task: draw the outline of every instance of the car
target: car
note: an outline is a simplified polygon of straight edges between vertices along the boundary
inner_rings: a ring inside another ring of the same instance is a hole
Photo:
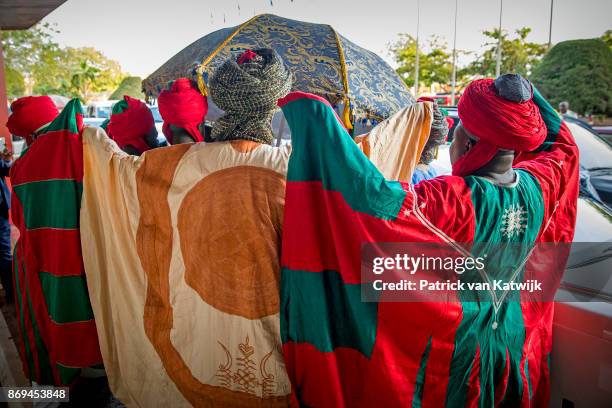
[[[573,122],[565,122],[572,133],[578,146],[580,154],[580,163],[581,167],[587,170],[590,182],[597,192],[601,200],[612,209],[612,147],[602,140],[597,133],[577,124]]]
[[[612,146],[612,126],[593,126],[593,130],[599,134],[602,139],[603,140],[611,146]]]
[[[86,106],[85,110],[86,114],[83,120],[83,123],[88,126],[98,127],[102,125],[103,122],[109,118],[112,111],[112,108],[117,101],[111,101],[95,102]],[[147,105],[151,111],[154,119],[156,130],[157,128],[158,134],[157,139],[160,146],[165,146],[168,144],[162,130],[163,126],[163,120],[159,112],[159,109],[157,105]]]
[[[152,112],[158,134],[157,139],[160,146],[164,146],[168,145],[168,141],[163,133],[163,119],[159,111],[159,107],[156,105],[147,105]]]
[[[112,107],[117,101],[115,100],[108,100],[106,101],[96,101],[89,104],[84,107],[85,111],[85,115],[83,119],[83,124],[90,126],[99,126],[106,120],[110,118]]]

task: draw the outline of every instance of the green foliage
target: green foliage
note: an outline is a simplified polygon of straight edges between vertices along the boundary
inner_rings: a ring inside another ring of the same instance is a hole
[[[5,60],[7,65],[16,70],[23,73],[29,73],[46,56],[51,55],[59,51],[59,47],[52,39],[52,35],[58,32],[55,27],[47,23],[42,24],[38,24],[27,30],[11,30],[2,32],[3,49]]]
[[[607,44],[610,49],[612,49],[612,30],[608,30],[602,35],[601,39]]]
[[[21,91],[12,96],[19,96],[23,94],[56,94],[80,98],[87,101],[97,94],[111,91],[117,87],[123,77],[119,63],[108,58],[99,51],[92,47],[76,48],[62,48],[53,41],[53,35],[58,32],[55,28],[47,23],[36,25],[28,30],[3,31],[2,38],[7,71],[18,72],[13,89]],[[19,75],[24,86],[20,88]]]
[[[142,91],[142,78],[135,76],[129,76],[124,78],[115,91],[110,95],[109,99],[114,100],[122,99],[124,95],[128,95],[135,98],[141,99],[145,99],[145,95]]]
[[[87,101],[91,99],[95,94],[109,92],[117,87],[123,78],[120,66],[118,62],[109,59],[96,49],[91,47],[86,47],[82,48],[68,48],[65,50],[67,62],[69,60],[70,71],[68,91],[73,95],[81,98]]]
[[[569,101],[571,109],[581,114],[591,113],[612,115],[612,49],[601,39],[588,39],[567,41],[556,44],[548,53],[534,70],[531,79],[545,97],[555,106],[562,101]]]
[[[537,65],[546,51],[547,45],[527,41],[527,38],[532,29],[524,27],[515,31],[516,37],[511,39],[502,30],[501,41],[501,48],[502,52],[501,63],[501,73],[517,73],[525,76],[529,76],[533,67]],[[495,29],[482,31],[488,41],[484,44],[487,47],[480,57],[461,70],[460,76],[465,77],[469,76],[474,77],[495,77],[497,54],[497,48],[500,35],[499,29]]]
[[[25,90],[25,82],[23,76],[16,70],[10,67],[6,67],[5,72],[6,77],[7,93],[8,97],[12,99],[20,96],[24,94]]]
[[[421,43],[419,50],[419,82],[428,86],[434,83],[446,84],[450,82],[452,70],[452,55],[448,50],[447,44],[439,39],[437,36],[432,36],[427,40],[427,45],[424,50]],[[414,84],[414,77],[416,54],[416,39],[410,35],[404,34],[400,34],[400,40],[393,44],[390,48],[398,65],[397,71],[407,85],[411,88]]]

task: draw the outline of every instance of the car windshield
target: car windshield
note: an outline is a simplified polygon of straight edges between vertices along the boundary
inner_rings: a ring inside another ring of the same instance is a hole
[[[588,170],[607,168],[612,168],[612,147],[611,147],[597,136],[588,130],[576,124],[566,122],[574,137],[580,153],[580,164]]]
[[[101,118],[108,119],[110,116],[111,111],[111,107],[97,107],[96,110],[97,112],[96,117]]]
[[[163,122],[163,120],[159,112],[159,108],[156,106],[150,106],[150,109],[153,115],[155,122]]]

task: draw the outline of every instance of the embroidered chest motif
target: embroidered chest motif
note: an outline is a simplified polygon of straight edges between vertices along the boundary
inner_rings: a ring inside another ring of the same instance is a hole
[[[527,226],[528,219],[527,218],[527,212],[522,205],[512,205],[511,207],[504,209],[502,217],[502,224],[500,231],[504,237],[510,239],[514,237],[517,237],[524,232]]]

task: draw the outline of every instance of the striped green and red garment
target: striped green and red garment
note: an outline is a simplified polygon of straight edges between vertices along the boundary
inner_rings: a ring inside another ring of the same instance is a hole
[[[21,336],[19,348],[26,376],[39,384],[70,385],[80,372],[81,368],[102,363],[95,324],[87,290],[82,260],[79,227],[79,215],[82,190],[83,168],[83,157],[80,133],[82,126],[82,108],[79,100],[73,99],[60,114],[13,165],[11,172],[13,187],[11,215],[14,223],[21,233],[14,251],[14,274],[18,323]]]
[[[292,131],[292,155],[289,163],[283,231],[281,286],[281,332],[286,365],[297,401],[302,405],[315,407],[422,406],[545,406],[549,395],[549,355],[551,348],[553,303],[506,301],[496,309],[491,302],[463,302],[459,295],[453,302],[362,302],[361,246],[370,242],[402,242],[479,243],[485,251],[500,243],[517,243],[529,247],[538,242],[572,242],[578,193],[578,153],[570,132],[536,91],[535,99],[548,126],[549,136],[539,152],[522,155],[516,162],[518,181],[513,187],[501,187],[481,177],[440,177],[414,186],[386,180],[355,145],[326,101],[310,94],[294,93],[279,101]],[[525,221],[509,229],[508,211]]]

